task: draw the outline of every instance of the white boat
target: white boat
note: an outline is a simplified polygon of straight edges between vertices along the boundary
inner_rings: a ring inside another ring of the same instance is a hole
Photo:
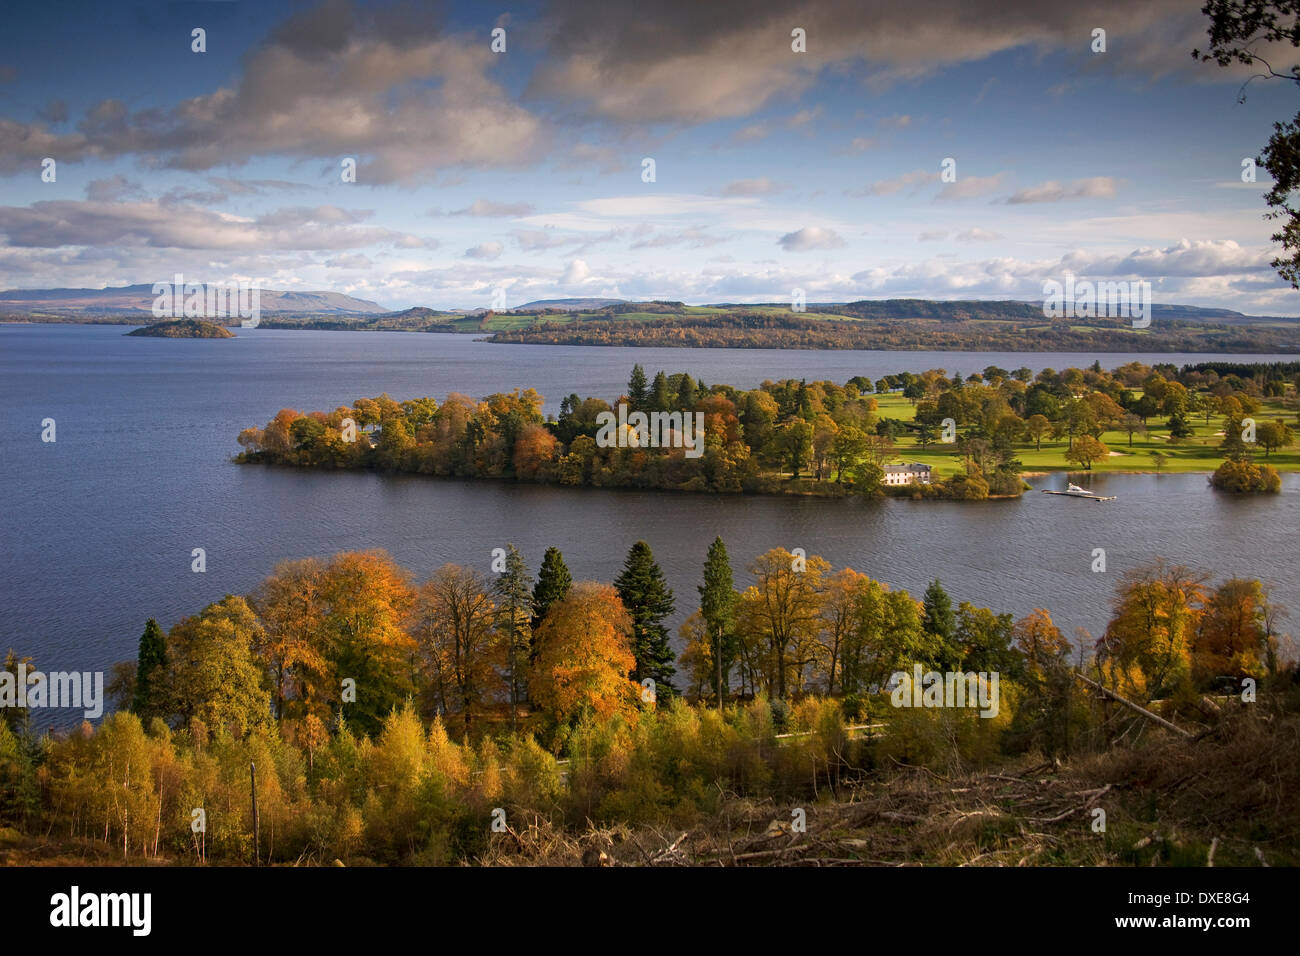
[[[1043,493],[1081,498],[1097,501],[1104,501],[1115,500],[1115,496],[1101,496],[1072,483],[1067,483],[1067,491],[1054,491],[1042,489]]]

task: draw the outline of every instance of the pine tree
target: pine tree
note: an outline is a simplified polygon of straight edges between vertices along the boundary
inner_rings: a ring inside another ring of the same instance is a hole
[[[704,582],[698,589],[701,600],[701,610],[715,662],[713,679],[714,689],[721,710],[729,680],[729,671],[737,652],[734,630],[734,615],[737,598],[728,554],[721,538],[717,536],[709,548],[704,570]]]
[[[670,682],[675,670],[673,663],[675,656],[669,643],[668,630],[664,623],[675,609],[673,594],[647,543],[639,540],[630,549],[622,571],[613,584],[632,619],[635,665],[633,677],[638,683],[647,678],[654,679],[656,699],[665,700],[677,692]]]
[[[511,730],[515,731],[517,707],[522,695],[522,676],[532,655],[530,624],[533,606],[530,576],[522,556],[514,544],[507,544],[505,569],[495,581],[493,590],[498,598],[498,629],[506,640],[511,708]]]
[[[956,627],[956,618],[951,599],[937,578],[926,589],[923,599],[923,626],[925,631],[936,639],[934,651],[936,658],[931,663],[950,669],[955,669],[960,663],[955,643]]]
[[[646,376],[644,370],[640,364],[635,364],[628,385],[628,395],[631,411],[644,410],[648,393]]]
[[[689,374],[683,374],[680,381],[676,401],[677,407],[683,411],[688,412],[693,410],[697,400],[696,385]]]
[[[651,387],[651,392],[647,402],[649,411],[670,411],[673,403],[673,397],[665,374],[662,370],[656,374]]]
[[[130,710],[147,725],[150,718],[158,715],[160,685],[167,665],[165,637],[155,619],[149,618],[139,642],[136,682]]]
[[[535,632],[553,604],[565,598],[572,585],[572,578],[564,562],[562,554],[557,548],[549,547],[545,553],[533,591],[531,628]],[[535,646],[530,654],[530,661],[536,658]]]

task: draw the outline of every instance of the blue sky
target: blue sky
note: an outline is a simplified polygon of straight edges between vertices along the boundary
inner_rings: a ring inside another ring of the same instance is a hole
[[[250,278],[269,288],[342,291],[389,306],[486,307],[499,287],[510,305],[559,295],[681,299],[690,302],[787,300],[797,287],[813,302],[889,297],[1040,299],[1043,280],[1064,276],[1150,280],[1157,301],[1300,315],[1298,295],[1271,271],[1273,224],[1263,219],[1267,174],[1242,184],[1241,159],[1258,155],[1275,121],[1294,115],[1298,91],[1288,83],[1255,81],[1236,102],[1245,74],[1192,60],[1206,27],[1195,2],[1091,0],[1057,8],[1025,2],[699,4],[560,0],[523,6],[257,3],[66,4],[12,9],[0,50],[0,288],[99,287],[157,281],[182,271],[192,282]],[[793,27],[807,31],[807,53],[790,50]],[[205,29],[207,52],[191,52],[192,28]],[[340,163],[355,158],[358,181],[343,183]],[[1093,29],[1106,29],[1106,52],[1091,52]],[[956,160],[956,182],[939,181],[944,159]],[[489,49],[495,27],[506,30],[506,52]],[[41,161],[55,159],[57,181],[42,182]],[[655,182],[642,181],[644,158],[655,160]]]

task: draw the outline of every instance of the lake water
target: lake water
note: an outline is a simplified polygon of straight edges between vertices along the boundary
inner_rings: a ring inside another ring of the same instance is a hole
[[[836,380],[940,367],[965,374],[987,367],[1084,367],[1098,357],[1108,369],[1132,360],[1183,364],[1227,356],[1151,354],[970,353],[591,348],[487,344],[461,335],[244,330],[233,341],[125,338],[123,326],[0,325],[0,395],[5,425],[0,434],[0,566],[5,612],[0,618],[0,654],[11,646],[48,670],[97,670],[133,656],[145,620],[153,615],[165,628],[223,595],[248,591],[281,560],[350,549],[383,548],[421,577],[448,560],[488,570],[492,549],[514,541],[534,572],[547,545],[560,547],[575,578],[613,580],[631,543],[649,541],[678,597],[676,624],[696,607],[701,567],[711,539],[723,536],[743,587],[744,565],[769,547],[801,548],[918,594],[937,576],[954,598],[1018,615],[1046,606],[1067,635],[1080,626],[1098,634],[1106,622],[1114,584],[1124,570],[1158,556],[1223,575],[1259,576],[1279,602],[1300,612],[1300,476],[1285,475],[1282,495],[1239,500],[1211,492],[1203,475],[1093,476],[1091,488],[1119,499],[1102,504],[1033,493],[1015,501],[972,503],[733,497],[563,488],[359,473],[318,473],[233,465],[238,430],[265,423],[279,408],[325,409],[386,391],[396,399],[460,391],[475,396],[535,386],[552,412],[570,391],[611,399],[622,392],[633,363],[746,387],[786,376]],[[207,572],[191,572],[191,550],[205,548]],[[40,441],[44,418],[57,421],[57,443]],[[1091,572],[1093,548],[1106,549],[1107,572]],[[1064,475],[1031,479],[1037,487],[1064,488]],[[1291,361],[1289,356],[1237,356],[1238,361]]]

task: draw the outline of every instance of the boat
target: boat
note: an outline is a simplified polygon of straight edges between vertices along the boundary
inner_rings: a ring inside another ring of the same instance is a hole
[[[1063,491],[1054,491],[1046,489],[1041,489],[1043,493],[1087,499],[1095,501],[1106,501],[1115,500],[1117,496],[1101,496],[1072,483],[1067,483],[1067,490]]]

